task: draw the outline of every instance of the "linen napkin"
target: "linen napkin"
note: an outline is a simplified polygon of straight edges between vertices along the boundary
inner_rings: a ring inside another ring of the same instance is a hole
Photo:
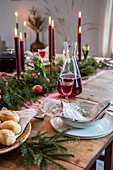
[[[37,113],[35,109],[24,109],[26,110],[18,111],[14,111],[19,115],[20,119],[20,122],[19,123],[21,127],[21,133],[17,135],[16,134],[16,138],[17,138],[22,134],[30,120],[34,117]]]
[[[111,103],[110,100],[105,100],[97,104],[88,112],[87,113],[88,116],[84,116],[84,115],[86,112],[83,108],[81,113],[80,111],[80,107],[75,107],[71,105],[70,104],[60,100],[50,99],[45,99],[40,105],[40,109],[46,114],[50,116],[55,116],[62,117],[73,120],[74,121],[81,121],[85,122],[92,121],[96,119],[100,119],[105,113],[110,106]]]

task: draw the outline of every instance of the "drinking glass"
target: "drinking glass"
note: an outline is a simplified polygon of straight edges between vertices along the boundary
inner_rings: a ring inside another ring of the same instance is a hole
[[[74,80],[73,78],[63,78],[63,76],[60,80],[60,85],[61,91],[64,95],[65,97],[65,99],[68,103],[68,97],[72,92],[73,88]]]
[[[43,63],[43,58],[44,58],[46,54],[46,50],[44,49],[38,49],[38,53]]]

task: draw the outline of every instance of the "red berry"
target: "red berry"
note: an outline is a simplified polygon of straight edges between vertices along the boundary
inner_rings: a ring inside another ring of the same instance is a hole
[[[2,94],[2,90],[0,88],[0,96]]]

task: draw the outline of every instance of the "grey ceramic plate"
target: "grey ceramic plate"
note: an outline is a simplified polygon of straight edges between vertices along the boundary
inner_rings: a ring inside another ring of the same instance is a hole
[[[100,122],[94,126],[92,126],[87,128],[79,129],[81,128],[76,128],[72,127],[72,129],[66,132],[65,135],[65,136],[72,137],[80,137],[80,139],[91,139],[100,138],[105,136],[109,134],[113,131],[113,117],[107,114],[105,118]],[[52,117],[50,120],[50,122],[55,131],[60,132],[68,128],[70,126],[68,125],[64,122],[64,120],[63,122],[61,118],[57,117]]]

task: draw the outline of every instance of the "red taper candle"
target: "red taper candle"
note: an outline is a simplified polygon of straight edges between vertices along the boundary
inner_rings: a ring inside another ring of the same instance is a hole
[[[15,46],[15,50],[16,62],[16,66],[17,78],[19,79],[20,78],[21,68],[20,56],[19,49],[19,36],[17,36],[17,30],[16,27],[14,31],[15,35],[14,38]]]
[[[52,57],[55,57],[55,48],[54,35],[54,20],[52,20]]]
[[[81,27],[80,25],[78,32],[78,56],[80,62],[81,60]]]
[[[49,42],[49,60],[51,63],[52,59],[52,29],[51,20],[51,16],[49,16],[49,21],[48,30],[49,38],[48,36]]]
[[[81,25],[81,11],[79,11],[78,14],[78,30],[79,32],[79,28]]]
[[[20,52],[21,66],[21,70],[24,71],[25,70],[24,65],[24,40],[22,38],[22,33],[20,31]]]
[[[81,11],[79,11],[78,14],[78,28],[77,32],[78,36],[78,41],[77,45],[78,53],[78,58],[80,62],[81,60],[81,34],[79,28],[82,29],[80,28],[81,26]]]

